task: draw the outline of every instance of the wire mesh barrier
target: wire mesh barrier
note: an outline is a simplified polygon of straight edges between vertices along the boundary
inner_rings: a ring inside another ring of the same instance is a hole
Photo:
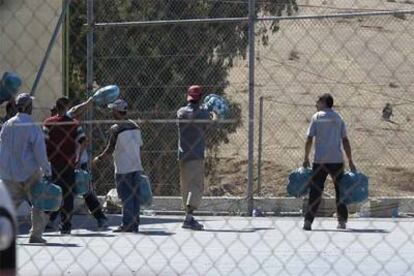
[[[18,209],[17,274],[22,275],[339,275],[413,275],[413,201],[414,158],[412,140],[414,54],[413,7],[410,1],[265,1],[98,1],[0,0],[0,95],[4,117],[0,138],[0,178],[15,204],[27,201]],[[6,239],[0,239],[0,273],[13,273],[8,265],[13,247],[5,248]],[[6,237],[8,213],[0,202],[0,237]]]

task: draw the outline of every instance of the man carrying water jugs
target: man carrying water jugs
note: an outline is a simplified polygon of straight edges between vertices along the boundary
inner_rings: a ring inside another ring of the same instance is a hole
[[[17,208],[23,200],[30,200],[30,188],[41,180],[41,170],[46,177],[51,178],[51,170],[46,151],[44,136],[40,127],[36,125],[31,116],[32,110],[32,98],[28,93],[24,93],[17,96],[16,101],[16,105],[18,113],[4,124],[0,134],[0,177],[7,188]],[[32,223],[32,227],[30,233],[29,243],[47,243],[41,236],[48,220],[48,215],[33,206],[31,215]]]
[[[314,160],[312,168],[312,177],[310,185],[310,191],[308,207],[305,215],[305,219],[303,229],[307,231],[311,231],[311,226],[319,206],[326,179],[328,174],[332,177],[335,187],[335,191],[338,221],[337,229],[346,229],[348,214],[347,206],[340,202],[339,185],[339,181],[343,175],[344,171],[343,157],[341,143],[348,159],[350,169],[354,171],[356,169],[352,159],[351,148],[347,135],[345,124],[341,116],[333,110],[333,97],[329,94],[324,94],[318,98],[316,105],[317,111],[312,118],[307,133],[307,139],[305,147],[305,154],[303,166],[310,167],[309,155],[312,145],[315,136],[315,151]]]

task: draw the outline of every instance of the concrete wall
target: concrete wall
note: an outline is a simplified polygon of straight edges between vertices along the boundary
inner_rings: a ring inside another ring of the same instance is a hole
[[[0,74],[6,71],[14,71],[20,74],[23,79],[23,85],[21,91],[29,91],[33,84],[37,72],[39,68],[61,11],[62,1],[58,0],[2,0],[0,3]],[[35,103],[35,118],[42,119],[49,114],[48,110],[57,97],[62,96],[62,37],[59,36],[49,59],[42,78],[39,85]],[[4,112],[2,107],[1,116]]]

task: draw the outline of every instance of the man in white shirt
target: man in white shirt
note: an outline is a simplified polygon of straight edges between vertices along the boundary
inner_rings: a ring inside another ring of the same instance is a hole
[[[40,127],[36,125],[31,116],[32,108],[32,98],[28,93],[24,93],[17,96],[16,103],[18,113],[4,124],[0,134],[0,177],[7,188],[17,208],[23,200],[30,200],[30,188],[41,180],[42,172],[45,176],[50,178],[52,173],[50,164],[48,160],[44,136]],[[32,228],[29,243],[44,243],[47,241],[41,238],[49,216],[42,211],[33,206],[32,209]]]
[[[341,144],[348,158],[350,170],[356,170],[355,166],[352,159],[351,148],[347,135],[345,123],[340,115],[333,110],[333,97],[329,94],[324,94],[318,98],[316,103],[317,111],[313,116],[307,132],[307,139],[305,147],[305,154],[303,166],[310,167],[309,156],[313,141],[315,137],[315,151],[313,164],[312,168],[313,172],[310,189],[308,208],[305,215],[304,230],[310,231],[315,216],[319,206],[326,179],[328,174],[332,177],[335,186],[335,190],[338,219],[338,229],[346,229],[348,214],[347,206],[340,202],[339,186],[339,182],[344,172],[344,164]]]
[[[128,103],[121,99],[117,99],[114,103],[107,105],[112,111],[113,118],[120,122],[111,126],[109,140],[103,152],[94,158],[93,162],[95,163],[112,154],[114,162],[115,172],[115,177],[118,195],[122,202],[122,224],[112,232],[138,232],[139,224],[139,213],[140,209],[139,196],[139,188],[142,180],[141,176],[143,170],[140,153],[140,149],[143,144],[141,135],[141,131],[138,125],[127,117]]]

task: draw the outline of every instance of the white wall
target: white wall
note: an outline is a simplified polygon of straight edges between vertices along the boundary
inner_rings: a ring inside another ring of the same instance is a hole
[[[23,79],[23,85],[21,91],[30,91],[58,19],[61,11],[62,0],[0,0],[0,72],[1,76],[5,71],[14,71],[20,74]],[[59,35],[45,69],[36,94],[35,107],[36,109],[35,114],[38,119],[43,119],[56,98],[62,95],[62,37]]]

